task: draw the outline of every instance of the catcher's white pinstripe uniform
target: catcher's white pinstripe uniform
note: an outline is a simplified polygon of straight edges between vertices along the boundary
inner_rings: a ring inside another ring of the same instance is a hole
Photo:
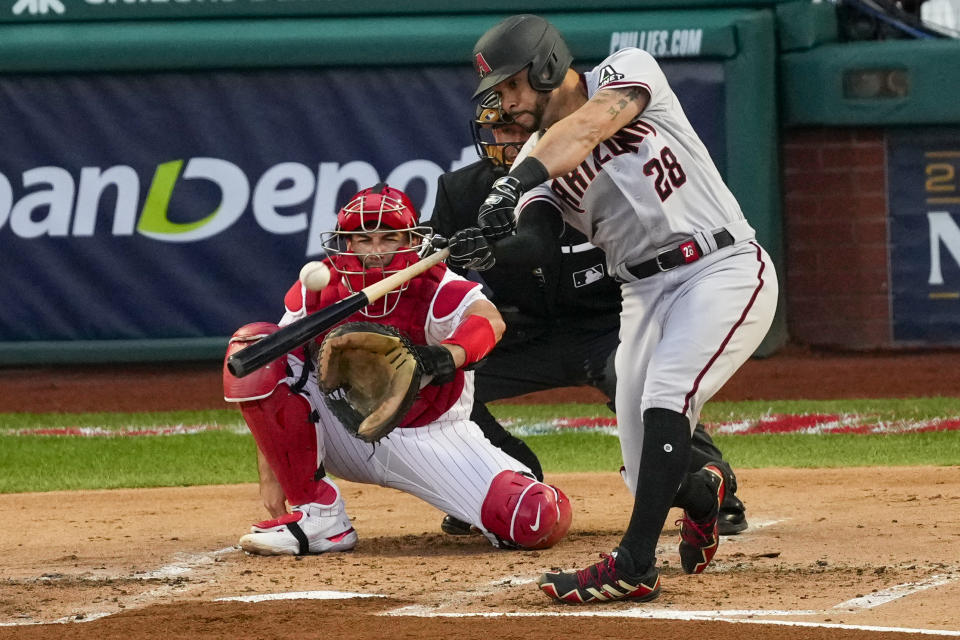
[[[416,365],[424,375],[415,396],[394,423],[395,429],[372,445],[350,436],[320,389],[308,346],[262,367],[241,381],[224,365],[224,398],[237,403],[257,443],[261,494],[274,519],[255,524],[239,543],[245,551],[260,554],[319,553],[352,549],[358,541],[336,484],[326,476],[326,471],[349,480],[394,488],[416,495],[452,517],[474,526],[495,545],[536,549],[552,546],[566,534],[573,516],[569,500],[558,488],[537,481],[529,468],[492,444],[477,424],[469,420],[473,402],[473,372],[464,368],[482,360],[495,346],[503,330],[503,320],[477,284],[451,272],[441,263],[429,267],[342,320],[346,323],[374,320],[404,334],[418,354]],[[419,261],[418,213],[405,193],[381,183],[358,192],[340,211],[326,261],[333,269],[325,286],[309,290],[299,280],[286,292],[283,326],[330,307]],[[278,325],[262,322],[242,326],[229,340],[227,356],[281,329]],[[369,360],[352,347],[336,358],[346,370],[369,371]],[[366,379],[355,384],[373,386],[387,381]]]
[[[473,402],[473,371],[466,371],[463,391],[450,408],[432,423],[417,427],[399,427],[374,446],[351,436],[326,407],[317,384],[315,372],[311,371],[301,393],[308,399],[317,416],[318,460],[333,475],[350,481],[374,484],[394,488],[416,495],[437,508],[483,530],[480,514],[481,506],[493,478],[502,471],[511,470],[530,473],[530,469],[490,443],[477,425],[468,420]],[[476,300],[485,298],[477,285],[460,299],[453,311],[441,317],[435,316],[436,303],[432,304],[425,326],[428,344],[438,344],[459,325],[468,306]],[[286,379],[292,387],[302,374],[303,362],[294,355],[288,355],[292,375]],[[451,294],[445,287],[449,282],[466,280],[447,270],[433,298]],[[285,325],[303,316],[306,311],[299,309],[286,313],[280,324]],[[409,302],[401,298],[401,306]]]

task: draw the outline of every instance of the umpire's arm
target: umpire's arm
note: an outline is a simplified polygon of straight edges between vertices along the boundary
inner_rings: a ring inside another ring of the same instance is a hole
[[[497,241],[493,247],[497,265],[508,267],[531,269],[545,265],[554,265],[559,263],[561,248],[558,240],[563,231],[563,222],[558,209],[547,201],[535,201],[527,204],[518,218],[516,234]]]

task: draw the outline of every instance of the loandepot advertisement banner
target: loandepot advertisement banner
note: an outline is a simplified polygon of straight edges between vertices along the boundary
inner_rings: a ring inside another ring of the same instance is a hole
[[[384,181],[406,191],[429,219],[438,175],[476,160],[468,124],[474,113],[468,99],[475,82],[470,69],[434,68],[90,75],[0,76],[0,261],[0,342],[220,337],[251,321],[280,319],[283,296],[306,261],[322,256],[322,234],[333,228],[337,211],[356,190]],[[716,157],[723,157],[723,81],[720,64],[675,63],[668,70],[692,120]]]

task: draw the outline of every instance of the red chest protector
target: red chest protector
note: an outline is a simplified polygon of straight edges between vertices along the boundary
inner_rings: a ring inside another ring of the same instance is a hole
[[[396,306],[391,313],[384,317],[371,320],[379,323],[395,327],[409,337],[414,344],[426,345],[425,326],[429,310],[446,270],[446,265],[437,265],[410,281],[407,289],[401,294]],[[452,382],[442,385],[427,385],[420,390],[412,407],[401,422],[400,427],[416,427],[431,423],[451,408],[461,396],[464,386],[464,372],[458,369]],[[312,313],[351,295],[338,271],[332,269],[330,284],[320,292],[308,292],[302,303],[308,314]],[[300,308],[301,287],[298,281],[288,292],[286,298],[287,308],[293,310]],[[356,312],[340,323],[364,321],[372,321],[360,312]],[[471,288],[457,287],[461,295]],[[319,345],[326,333],[315,338]]]

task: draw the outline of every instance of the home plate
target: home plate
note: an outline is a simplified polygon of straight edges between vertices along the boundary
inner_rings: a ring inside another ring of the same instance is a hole
[[[301,599],[310,600],[326,600],[375,597],[386,597],[380,594],[375,594],[359,593],[336,591],[302,591],[298,592],[288,592],[268,594],[261,594],[242,596],[225,597],[214,599],[218,601],[257,602],[280,600],[297,600]]]

